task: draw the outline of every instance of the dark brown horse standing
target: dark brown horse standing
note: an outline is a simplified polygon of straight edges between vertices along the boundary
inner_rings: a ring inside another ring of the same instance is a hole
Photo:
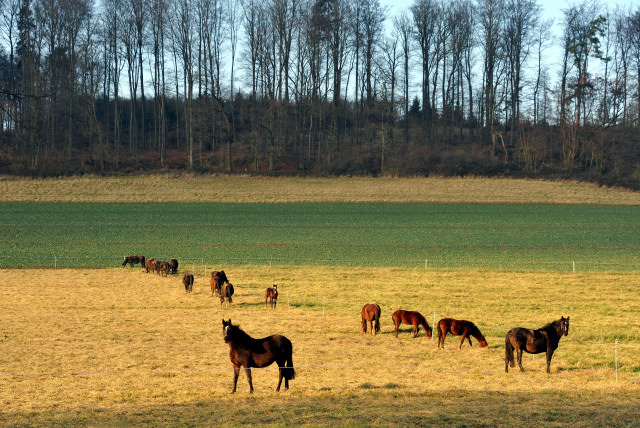
[[[125,256],[121,267],[125,267],[128,263],[132,268],[134,264],[136,264],[140,263],[143,268],[145,267],[145,256],[139,255],[128,255],[130,256]]]
[[[229,282],[224,271],[213,271],[211,274],[211,278],[210,282],[212,294],[213,297],[216,293],[220,294],[222,286],[225,282]]]
[[[232,304],[232,297],[234,293],[234,288],[232,284],[227,282],[222,286],[222,288],[220,292],[220,296],[221,306],[224,302],[226,298],[228,304]]]
[[[191,273],[186,273],[183,277],[183,284],[185,287],[185,291],[190,293],[192,290],[194,281],[194,277]]]
[[[179,264],[177,259],[171,259],[169,263],[169,267],[172,274],[177,274]]]
[[[395,332],[396,338],[398,335],[398,330],[401,323],[407,324],[413,326],[413,337],[418,336],[419,326],[422,326],[425,331],[426,337],[432,338],[432,328],[428,324],[424,316],[418,312],[414,311],[397,310],[393,313],[392,317],[395,327]]]
[[[276,307],[278,295],[277,285],[274,284],[272,287],[268,287],[265,292],[265,309],[267,306],[267,302],[270,301],[271,307],[274,308]]]
[[[472,343],[470,337],[473,336],[479,343],[481,347],[488,347],[486,340],[478,328],[473,322],[465,320],[458,320],[450,318],[443,318],[437,323],[438,335],[438,348],[442,347],[444,350],[444,342],[447,335],[449,333],[456,336],[461,335],[462,337],[459,348],[460,350],[465,339],[467,339],[471,347]]]
[[[565,318],[563,316],[558,320],[554,321],[538,329],[514,328],[509,331],[505,337],[505,372],[508,372],[509,366],[515,367],[515,363],[513,354],[514,348],[517,353],[517,361],[521,372],[525,372],[522,365],[522,355],[523,351],[534,354],[546,352],[546,371],[550,374],[550,363],[554,352],[557,348],[561,337],[568,335],[569,329],[569,317]]]
[[[260,368],[268,366],[276,361],[279,371],[279,379],[276,391],[279,391],[284,377],[286,391],[289,387],[289,380],[294,379],[295,375],[292,359],[292,342],[283,335],[273,335],[260,339],[255,339],[251,337],[236,325],[232,325],[231,320],[226,321],[222,319],[224,341],[230,346],[230,359],[234,367],[234,376],[232,393],[236,393],[237,382],[241,367],[245,368],[250,388],[250,394],[253,390],[251,371],[251,367]]]
[[[372,303],[364,305],[361,312],[362,322],[362,333],[367,333],[367,321],[369,322],[371,331],[371,335],[375,335],[376,333],[380,331],[380,325],[381,309],[379,305],[375,303]]]

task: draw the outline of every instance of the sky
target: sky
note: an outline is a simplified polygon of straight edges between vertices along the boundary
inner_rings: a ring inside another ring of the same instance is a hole
[[[552,45],[545,50],[545,55],[552,75],[559,69],[562,56],[562,50],[557,40],[559,40],[562,32],[563,10],[574,4],[579,4],[582,0],[538,0],[538,4],[541,6],[544,20],[554,19],[554,25],[551,30],[555,40]],[[388,17],[386,23],[389,29],[394,16],[406,10],[408,10],[415,0],[379,0],[381,6],[389,8]],[[602,5],[612,10],[619,6],[625,9],[631,8],[633,10],[640,8],[640,0],[598,0]]]

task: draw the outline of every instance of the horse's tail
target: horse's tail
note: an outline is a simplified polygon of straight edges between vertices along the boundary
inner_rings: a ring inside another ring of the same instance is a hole
[[[510,365],[513,367],[515,364],[513,353],[514,352],[514,348],[511,342],[509,333],[507,333],[505,337],[505,371],[508,372],[508,366]]]
[[[375,330],[376,332],[380,332],[380,326],[381,310],[379,306],[375,308]]]
[[[295,378],[295,372],[292,360],[292,355],[291,353],[287,359],[285,367],[283,370],[283,375],[285,379],[290,380]]]

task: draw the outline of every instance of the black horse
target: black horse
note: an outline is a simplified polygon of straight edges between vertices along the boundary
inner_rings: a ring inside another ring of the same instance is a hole
[[[506,334],[505,341],[505,372],[508,372],[509,365],[515,368],[515,363],[513,353],[514,349],[516,350],[518,364],[521,372],[525,372],[522,366],[522,351],[533,354],[546,352],[547,373],[550,373],[550,363],[554,352],[557,348],[561,337],[568,335],[569,329],[569,317],[565,318],[561,318],[535,330],[523,328],[513,328]]]
[[[289,380],[296,378],[292,360],[292,342],[282,335],[273,335],[260,339],[255,339],[251,337],[236,325],[232,325],[230,318],[228,321],[222,320],[224,341],[230,345],[230,359],[234,367],[234,377],[232,394],[236,392],[237,381],[241,366],[245,368],[250,388],[250,394],[253,390],[251,371],[251,367],[261,368],[271,365],[275,360],[279,369],[279,379],[276,391],[279,391],[283,377],[285,381],[285,390],[289,389]]]

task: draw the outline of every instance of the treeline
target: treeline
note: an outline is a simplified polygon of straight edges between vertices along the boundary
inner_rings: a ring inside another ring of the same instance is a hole
[[[640,9],[606,8],[588,0],[566,7],[559,23],[561,39],[552,37],[553,22],[543,20],[541,6],[534,0],[415,0],[409,9],[393,17],[374,0],[0,0],[0,171],[7,173],[39,175],[124,172],[168,168],[186,168],[203,171],[317,174],[488,175],[564,176],[640,189]]]

